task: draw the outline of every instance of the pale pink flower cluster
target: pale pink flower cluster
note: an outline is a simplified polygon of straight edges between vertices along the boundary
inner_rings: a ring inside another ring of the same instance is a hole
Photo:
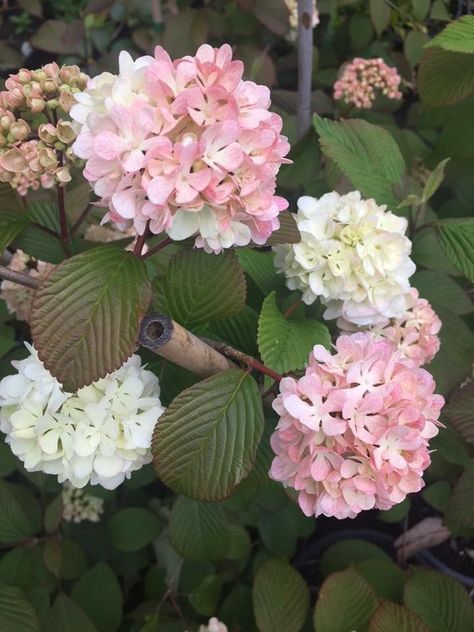
[[[357,57],[344,66],[340,78],[334,83],[334,97],[337,101],[341,99],[348,104],[352,104],[356,107],[368,109],[372,107],[378,92],[390,99],[397,100],[402,99],[402,94],[399,89],[401,78],[396,68],[390,67],[381,58],[365,59]]]
[[[378,340],[385,339],[393,343],[405,358],[410,358],[418,366],[428,364],[436,355],[440,347],[440,340],[438,335],[442,325],[441,321],[427,300],[419,297],[418,291],[413,287],[406,296],[407,308],[399,317],[391,319],[385,326],[378,325],[367,329]],[[341,318],[337,324],[343,333],[356,331],[354,326]]]
[[[11,281],[3,280],[0,286],[0,297],[5,301],[8,311],[13,314],[19,320],[27,322],[28,320],[34,293],[33,289],[20,285]],[[12,270],[28,274],[32,277],[42,280],[54,269],[54,265],[41,261],[37,260],[18,249],[12,257],[9,266]]]
[[[387,340],[376,341],[370,333],[358,333],[340,337],[336,341],[334,356],[320,344],[314,347],[304,376],[299,379],[285,377],[280,384],[280,393],[272,405],[281,418],[270,440],[275,455],[270,472],[271,477],[297,490],[299,504],[305,514],[333,516],[339,519],[352,518],[362,511],[374,508],[385,510],[402,501],[408,493],[417,492],[423,487],[422,473],[430,463],[428,441],[438,433],[439,414],[444,402],[443,397],[434,393],[435,383],[430,374],[407,359]]]
[[[143,57],[135,61],[125,52],[120,53],[118,77],[105,72],[91,80],[86,91],[76,95],[78,104],[71,109],[71,116],[83,126],[73,148],[78,156],[87,160],[84,174],[109,212],[106,217],[122,228],[132,225],[142,235],[147,225],[154,234],[166,231],[172,239],[181,240],[196,235],[195,245],[212,253],[234,245],[263,244],[279,226],[278,214],[288,206],[284,199],[275,195],[276,175],[290,147],[281,134],[282,119],[269,111],[270,95],[268,88],[242,79],[243,63],[232,59],[232,50],[228,44],[216,49],[206,44],[201,46],[194,57],[189,56],[173,61],[161,47],[155,48],[155,57]]]

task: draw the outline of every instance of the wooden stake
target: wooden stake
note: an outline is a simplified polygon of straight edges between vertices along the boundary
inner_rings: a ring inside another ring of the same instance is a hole
[[[199,338],[172,320],[169,316],[157,313],[151,313],[144,317],[141,323],[138,340],[141,345],[162,357],[202,377],[208,377],[217,373],[236,367],[233,362]]]

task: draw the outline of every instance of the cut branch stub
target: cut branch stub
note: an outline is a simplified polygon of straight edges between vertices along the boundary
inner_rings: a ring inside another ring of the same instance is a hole
[[[202,340],[174,321],[168,316],[158,313],[151,313],[144,317],[141,323],[138,340],[141,345],[160,356],[202,377],[207,377],[235,367],[231,361],[219,352],[208,345]]]

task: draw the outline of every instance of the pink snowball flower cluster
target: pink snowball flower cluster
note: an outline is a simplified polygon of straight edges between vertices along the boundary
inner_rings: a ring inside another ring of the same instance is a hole
[[[402,98],[402,94],[399,89],[401,78],[396,68],[390,67],[381,58],[365,59],[356,57],[344,67],[341,75],[334,85],[334,99],[342,99],[348,104],[352,104],[358,108],[370,109],[378,92],[393,100],[398,100]]]
[[[194,57],[187,56],[173,62],[163,48],[157,46],[154,58],[147,56],[134,61],[126,52],[121,52],[119,75],[102,74],[90,81],[86,91],[76,96],[78,104],[71,109],[71,116],[83,126],[73,148],[77,155],[87,160],[84,173],[109,211],[106,217],[124,229],[132,224],[140,235],[147,227],[155,234],[166,231],[172,239],[181,240],[195,235],[195,244],[209,252],[218,252],[233,245],[264,244],[273,231],[279,227],[278,214],[288,206],[284,199],[275,195],[276,175],[289,150],[289,143],[281,134],[282,119],[269,111],[270,95],[268,88],[242,79],[243,63],[232,59],[232,50],[228,44],[216,49],[206,44],[201,46]]]
[[[314,347],[304,376],[299,379],[285,377],[280,384],[280,393],[272,405],[281,418],[271,438],[271,444],[275,455],[269,476],[298,491],[298,503],[305,514],[333,516],[339,519],[352,518],[362,511],[374,508],[385,510],[402,501],[408,493],[417,492],[423,487],[422,473],[430,463],[428,441],[438,433],[440,410],[444,403],[443,397],[434,393],[435,383],[430,374],[407,359],[387,340],[377,341],[367,332],[338,337],[333,355],[320,345]]]
[[[440,347],[439,332],[442,326],[441,320],[427,300],[419,297],[418,289],[412,288],[406,297],[407,308],[399,317],[392,319],[385,326],[375,326],[368,329],[377,339],[386,339],[395,345],[405,358],[410,358],[418,367],[428,363],[435,357]],[[338,319],[338,327],[344,332],[354,331],[352,324],[342,319]]]

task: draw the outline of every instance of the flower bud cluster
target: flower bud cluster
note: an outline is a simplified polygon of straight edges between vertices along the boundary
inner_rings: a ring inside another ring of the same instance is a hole
[[[396,68],[389,67],[381,58],[365,59],[356,57],[344,67],[341,75],[334,85],[334,97],[337,101],[341,99],[346,103],[362,109],[370,109],[378,93],[385,95],[388,99],[397,100],[402,99],[402,94],[399,90],[401,79]]]
[[[50,188],[56,183],[60,185],[70,181],[70,163],[76,159],[70,148],[77,136],[70,121],[58,117],[58,109],[67,113],[75,101],[74,94],[85,88],[88,77],[81,72],[77,66],[60,66],[52,62],[38,70],[21,69],[16,75],[10,75],[5,84],[6,90],[0,92],[0,181],[7,182],[21,195],[26,195],[29,189]]]
[[[68,522],[79,523],[85,521],[98,522],[103,511],[103,507],[104,501],[100,498],[88,494],[82,489],[78,489],[74,487],[69,483],[64,483],[62,494],[63,511],[62,516],[64,520]]]

